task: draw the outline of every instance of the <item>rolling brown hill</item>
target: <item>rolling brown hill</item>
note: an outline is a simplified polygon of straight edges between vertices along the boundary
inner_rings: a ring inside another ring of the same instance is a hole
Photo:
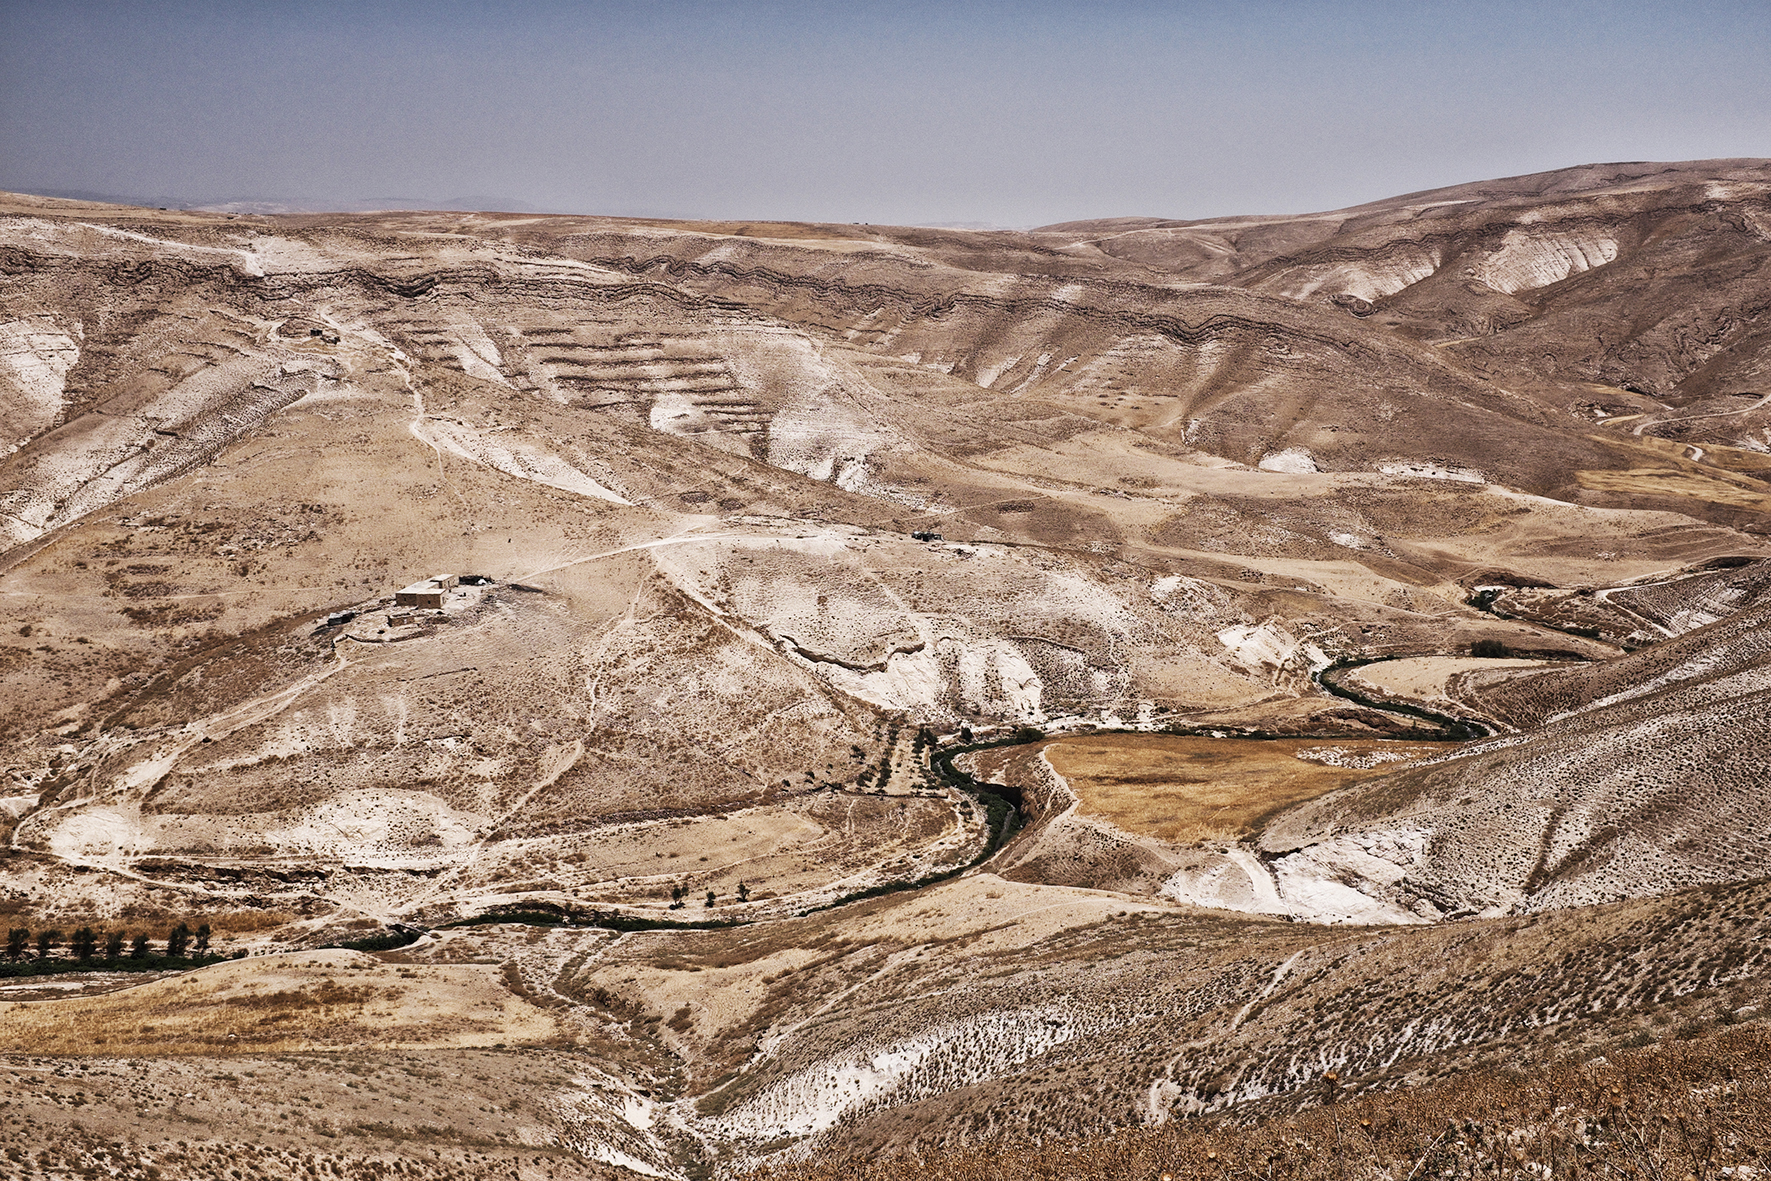
[[[60,1071],[89,1053],[174,1077],[214,1058],[380,1054],[377,1079],[471,1059],[487,1101],[531,1067],[553,1080],[520,1118],[426,1091],[424,1119],[344,1099],[261,1151],[298,1152],[354,1126],[351,1161],[407,1159],[424,1136],[437,1174],[495,1158],[539,1175],[723,1175],[760,1160],[1043,1137],[1313,1103],[1324,1068],[1364,1090],[1413,1085],[1474,1061],[1606,1046],[1759,1005],[1766,845],[1765,652],[1771,494],[1771,163],[1731,160],[1595,166],[1432,191],[1330,213],[1181,222],[1131,217],[1018,232],[436,212],[258,217],[0,197],[0,760],[0,906],[20,930],[153,932],[206,920],[223,950],[277,955],[139,985],[117,965],[2,986],[0,1022]],[[464,1014],[448,1031],[413,1032],[433,1009]]]

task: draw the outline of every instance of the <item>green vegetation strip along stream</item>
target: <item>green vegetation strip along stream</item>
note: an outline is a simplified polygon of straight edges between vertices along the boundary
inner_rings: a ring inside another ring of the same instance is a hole
[[[243,957],[247,953],[239,951],[227,954],[203,954],[192,956],[145,955],[141,957],[125,956],[114,958],[95,957],[83,959],[57,957],[43,958],[0,964],[0,978],[14,978],[89,973],[133,973],[185,971]]]
[[[1492,729],[1482,723],[1437,712],[1421,706],[1370,697],[1342,685],[1333,675],[1342,671],[1410,657],[1384,657],[1380,658],[1342,660],[1314,673],[1313,680],[1328,693],[1372,709],[1430,723],[1436,731],[1409,735],[1423,741],[1465,741],[1485,737],[1492,733]]]
[[[1045,737],[1044,732],[1030,728],[1024,728],[1011,735],[988,742],[967,744],[931,755],[931,766],[946,785],[975,800],[985,808],[989,837],[983,849],[970,862],[909,881],[888,883],[844,895],[828,903],[798,912],[803,916],[871,898],[925,887],[955,878],[988,860],[1020,829],[1020,790],[1005,785],[981,783],[952,764],[959,755],[979,750],[1039,741]]]

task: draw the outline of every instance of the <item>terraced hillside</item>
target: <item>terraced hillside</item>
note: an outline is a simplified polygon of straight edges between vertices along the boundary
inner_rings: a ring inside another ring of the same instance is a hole
[[[427,1116],[351,1098],[253,1141],[266,1162],[348,1135],[327,1160],[546,1175],[726,1175],[759,1160],[1064,1134],[1313,1103],[1325,1068],[1361,1089],[1412,1084],[1486,1056],[1605,1046],[1758,1005],[1766,847],[1767,299],[1771,279],[1771,164],[1714,161],[1573,168],[1298,217],[1073,223],[1024,233],[463,213],[249,216],[0,198],[0,835],[0,905],[22,937],[0,986],[0,1026],[64,1074],[90,1055],[169,1079],[279,1055],[326,1074],[331,1054],[378,1054],[374,1086],[475,1063],[474,1110],[426,1089]],[[251,959],[161,980],[126,954],[57,960],[78,929],[161,940],[183,920]],[[281,1100],[249,1087],[199,1138],[218,1150]],[[553,1081],[504,1117],[488,1106],[531,1067]]]

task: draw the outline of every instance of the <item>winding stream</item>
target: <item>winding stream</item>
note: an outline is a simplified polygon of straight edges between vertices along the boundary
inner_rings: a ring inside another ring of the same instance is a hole
[[[979,781],[953,764],[959,756],[977,751],[1038,741],[1048,736],[1024,731],[930,751],[930,766],[940,781],[984,811],[988,836],[983,845],[969,861],[915,879],[884,883],[794,913],[801,917],[889,894],[915,890],[951,880],[989,861],[1020,831],[1026,820],[1026,802],[1018,788]],[[1312,679],[1328,694],[1412,723],[1409,741],[1460,742],[1489,736],[1494,729],[1480,722],[1439,712],[1422,705],[1376,698],[1341,684],[1335,674],[1388,661],[1420,658],[1416,655],[1339,661],[1313,674]],[[447,925],[454,926],[500,923],[602,927],[617,930],[703,930],[773,921],[767,918],[749,919],[681,920],[624,914],[615,909],[597,909],[571,914],[537,910],[532,904],[502,912],[490,911]],[[1166,732],[1231,741],[1258,739],[1267,735],[1246,733],[1233,738],[1209,727],[1186,727]],[[1146,733],[1128,730],[1099,732]],[[1413,723],[1427,723],[1424,730]]]
[[[1416,657],[1384,657],[1367,659],[1342,660],[1312,674],[1312,679],[1327,693],[1384,713],[1399,715],[1431,723],[1440,733],[1419,735],[1425,741],[1465,741],[1485,737],[1493,733],[1493,728],[1475,720],[1444,714],[1419,705],[1392,701],[1370,697],[1340,683],[1335,674],[1345,670]]]

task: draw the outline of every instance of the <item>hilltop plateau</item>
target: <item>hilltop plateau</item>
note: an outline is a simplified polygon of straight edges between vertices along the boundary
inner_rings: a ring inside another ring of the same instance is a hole
[[[1326,1070],[1346,1095],[1423,1085],[1472,1068],[1598,1055],[1759,1020],[1764,1005],[1771,651],[1771,163],[1600,164],[1416,194],[1324,214],[1181,221],[1134,217],[1007,231],[420,211],[265,215],[146,209],[0,194],[0,907],[23,933],[0,997],[13,1077],[82,1077],[82,1124],[129,1148],[79,1147],[66,1170],[230,1153],[267,1176],[295,1166],[548,1176],[727,1176],[752,1164],[1096,1135],[1177,1121],[1280,1119],[1319,1102]],[[227,963],[29,950],[39,932],[165,935],[184,921]],[[76,1151],[59,1090],[18,1086],[19,1117]]]

